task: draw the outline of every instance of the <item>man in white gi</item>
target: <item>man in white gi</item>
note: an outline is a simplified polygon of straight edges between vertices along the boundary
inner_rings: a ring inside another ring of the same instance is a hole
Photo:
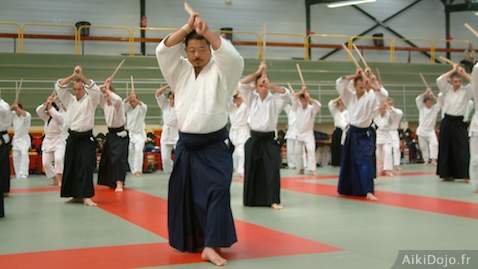
[[[124,108],[126,115],[126,124],[128,128],[129,134],[129,138],[128,161],[131,173],[132,174],[138,177],[142,175],[143,167],[143,152],[146,139],[145,123],[145,119],[147,111],[147,105],[137,99],[135,91],[131,91],[129,96],[124,100]]]
[[[478,84],[472,82],[473,91],[473,95],[475,107],[475,112],[472,118],[469,131],[470,135],[470,157],[469,174],[471,181],[472,189],[474,193],[478,193],[478,101]],[[478,81],[478,67],[475,65],[476,68],[473,68],[472,73],[472,81]]]
[[[31,114],[23,109],[23,107],[17,100],[11,105],[13,119],[12,123],[14,131],[14,136],[12,140],[12,156],[13,162],[16,178],[27,178],[29,174],[29,164],[30,162],[28,153],[31,146],[31,138],[29,132],[31,121]]]
[[[390,120],[391,120],[389,133],[390,132],[391,143],[392,151],[393,163],[395,170],[400,171],[403,169],[400,166],[401,161],[400,140],[398,129],[400,127],[400,123],[403,116],[403,112],[401,109],[395,108],[393,98],[387,98],[388,107],[390,114]]]
[[[237,91],[233,98],[233,102],[231,102],[229,110],[229,118],[231,123],[230,132],[230,136],[231,140],[235,147],[233,155],[234,166],[237,176],[244,178],[244,171],[245,157],[244,146],[246,142],[250,135],[250,130],[249,126],[247,122],[249,115],[249,110],[247,106],[243,101],[241,93]]]
[[[376,160],[377,174],[388,176],[393,176],[395,175],[391,172],[393,168],[392,151],[392,139],[390,134],[391,118],[390,108],[387,103],[383,103],[380,107],[373,120],[373,121],[377,127],[376,132]]]
[[[426,91],[419,95],[415,99],[417,108],[419,112],[419,117],[418,126],[416,132],[418,139],[419,144],[422,155],[422,159],[424,160],[424,165],[428,165],[430,163],[436,166],[437,165],[438,149],[438,142],[437,135],[435,129],[438,114],[441,108],[440,104],[438,101],[438,97],[434,95],[430,88],[427,88]],[[438,103],[434,104],[432,98],[434,98]]]
[[[334,120],[334,124],[335,128],[332,134],[331,149],[331,156],[332,154],[331,163],[332,166],[340,166],[341,156],[342,150],[342,146],[345,140],[347,130],[349,126],[349,116],[340,96],[328,102],[328,107],[330,112]]]
[[[304,168],[308,171],[310,171],[313,176],[317,175],[316,170],[317,164],[315,154],[316,146],[314,132],[315,117],[320,110],[322,104],[310,96],[305,85],[303,85],[301,91],[295,93],[290,97],[293,104],[293,110],[295,111],[297,119],[297,126],[298,134],[296,139],[295,158],[299,174],[304,174]],[[302,156],[305,154],[304,149],[306,150],[307,159],[307,164],[304,166],[303,160]]]
[[[9,135],[7,131],[10,126],[12,122],[12,115],[9,104],[0,97],[0,217],[4,217],[4,196],[8,196],[10,189],[10,161],[9,154],[11,147],[11,140]]]
[[[156,54],[159,66],[164,77],[175,93],[175,108],[180,136],[174,155],[174,165],[169,182],[168,203],[168,225],[170,245],[181,251],[197,251],[202,249],[202,258],[218,266],[223,266],[228,262],[217,253],[221,247],[229,247],[237,241],[230,203],[230,187],[233,171],[233,146],[228,137],[227,124],[228,106],[241,75],[244,64],[243,59],[230,42],[228,42],[209,30],[207,23],[194,12],[183,27],[165,38],[156,48]],[[182,56],[184,45],[187,59]]]
[[[108,128],[108,132],[106,136],[106,140],[104,144],[98,171],[98,184],[108,186],[116,192],[122,192],[124,185],[128,168],[127,158],[128,154],[129,139],[128,134],[124,127],[125,121],[124,105],[120,96],[116,94],[114,89],[111,85],[113,79],[110,76],[106,81],[104,85],[102,85],[103,93],[100,97],[100,104],[104,111],[105,120]]]
[[[73,197],[67,202],[81,202],[89,207],[98,205],[91,199],[94,195],[93,175],[96,164],[96,153],[95,155],[96,143],[93,134],[94,121],[95,111],[100,99],[100,90],[93,80],[86,78],[83,73],[81,66],[76,66],[72,75],[62,79],[58,79],[55,85],[55,89],[60,101],[66,108],[66,124],[69,134],[66,145],[64,163],[64,168],[61,189],[61,197]],[[74,95],[68,92],[67,87],[70,82],[73,82],[73,89]]]
[[[298,134],[297,125],[297,118],[296,113],[291,104],[288,104],[283,108],[286,113],[288,121],[287,130],[285,137],[286,143],[287,169],[296,169],[297,162],[295,159],[295,148],[297,143],[296,139]],[[291,90],[292,93],[292,89]]]
[[[279,210],[283,209],[280,197],[280,186],[281,146],[276,137],[275,131],[277,127],[279,116],[286,104],[290,102],[290,91],[283,87],[277,85],[271,84],[266,72],[267,66],[265,62],[261,62],[257,71],[254,72],[241,79],[240,91],[245,103],[247,104],[250,110],[248,122],[251,129],[251,135],[245,145],[245,171],[243,204],[246,206],[268,206],[274,209]],[[255,85],[251,85],[251,81],[255,81]]]
[[[161,154],[162,168],[164,173],[169,174],[172,172],[173,165],[173,161],[171,157],[172,152],[176,145],[179,138],[179,135],[177,125],[177,119],[175,110],[174,105],[174,95],[173,91],[169,91],[167,100],[163,93],[165,90],[169,88],[169,85],[165,85],[156,91],[156,99],[159,106],[162,112],[162,118],[163,122],[161,135],[160,142]]]
[[[57,186],[61,186],[64,166],[64,159],[66,142],[63,135],[64,119],[64,113],[55,102],[58,97],[49,96],[46,101],[46,102],[38,106],[36,110],[37,115],[45,122],[44,127],[44,136],[41,148],[42,150],[42,162],[46,176],[53,179],[52,185]]]
[[[374,187],[375,169],[373,166],[373,157],[375,152],[374,137],[370,127],[374,113],[378,110],[381,104],[387,100],[388,93],[376,80],[375,76],[371,74],[370,79],[365,76],[364,73],[371,73],[369,67],[364,72],[358,67],[355,74],[338,78],[336,82],[336,88],[349,112],[350,118],[350,127],[348,131],[344,145],[338,185],[338,193],[345,195],[365,196],[369,200],[373,201],[378,199],[374,194]]]
[[[437,78],[437,85],[443,96],[444,103],[442,107],[442,111],[445,115],[440,124],[440,138],[437,170],[437,174],[444,181],[453,181],[457,178],[462,178],[465,182],[469,182],[469,147],[467,125],[463,120],[469,101],[473,96],[473,88],[471,84],[462,87],[462,76],[471,81],[471,76],[459,65],[455,64],[451,70]]]

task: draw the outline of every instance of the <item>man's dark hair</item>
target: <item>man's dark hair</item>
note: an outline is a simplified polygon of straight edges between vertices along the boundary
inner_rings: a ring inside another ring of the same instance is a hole
[[[262,75],[258,75],[255,79],[255,83],[257,84],[257,81],[264,75],[260,74]],[[269,83],[271,81],[269,77],[268,78],[267,74],[266,74],[263,76],[269,79]]]
[[[460,74],[457,72],[453,73],[450,77],[450,81],[451,80],[455,78],[457,78],[461,79],[462,78],[461,74]]]
[[[194,31],[190,33],[186,36],[184,43],[186,47],[188,45],[188,41],[192,39],[195,40],[205,40],[208,46],[211,44],[207,41],[207,39],[203,38],[205,37],[200,35],[195,31]]]
[[[363,83],[363,78],[364,77],[360,76],[354,79],[354,85],[358,84],[357,83],[357,82],[362,81]]]

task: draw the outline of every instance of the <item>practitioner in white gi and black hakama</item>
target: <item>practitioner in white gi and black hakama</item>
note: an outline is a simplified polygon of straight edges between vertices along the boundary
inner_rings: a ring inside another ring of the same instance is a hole
[[[108,78],[103,87],[103,93],[100,97],[100,104],[104,111],[105,120],[108,128],[108,132],[106,136],[106,140],[103,146],[103,150],[100,161],[98,172],[98,184],[108,186],[118,192],[122,192],[127,172],[129,168],[127,159],[128,155],[129,136],[124,127],[125,121],[125,117],[124,106],[121,97],[115,93],[114,88],[111,87],[112,78]]]
[[[266,63],[262,62],[257,71],[244,77],[241,81],[240,91],[245,103],[250,108],[250,112],[248,122],[251,129],[251,136],[245,144],[245,168],[243,204],[246,206],[268,206],[279,210],[283,208],[280,198],[280,181],[281,153],[281,146],[276,137],[275,131],[280,113],[290,100],[290,91],[283,87],[271,84],[266,74]],[[255,80],[254,88],[250,83]],[[271,89],[275,94],[270,93]]]
[[[467,125],[464,121],[464,118],[469,101],[473,96],[473,88],[471,83],[462,87],[462,77],[471,82],[471,76],[459,65],[455,64],[451,70],[437,78],[436,82],[439,89],[443,96],[443,102],[442,111],[445,115],[440,124],[440,135],[438,159],[437,174],[444,181],[452,181],[459,177],[467,182],[469,181],[469,147]]]
[[[10,189],[10,162],[9,153],[11,149],[11,140],[10,136],[7,131],[12,123],[12,115],[9,104],[0,97],[0,217],[4,217],[4,196],[8,196]]]
[[[175,106],[180,136],[174,155],[174,167],[169,181],[168,204],[168,225],[170,245],[181,251],[202,251],[201,258],[221,267],[228,262],[219,255],[219,248],[229,247],[237,241],[230,203],[230,187],[232,179],[233,167],[232,155],[234,148],[228,137],[227,124],[228,106],[243,70],[244,60],[231,43],[221,38],[209,29],[206,21],[198,17],[199,13],[194,13],[183,27],[166,37],[156,48],[156,54],[159,66],[166,81],[175,92]],[[184,45],[187,59],[182,56]]]
[[[69,134],[66,146],[64,163],[65,161],[61,190],[61,197],[74,197],[67,202],[81,202],[89,206],[97,206],[91,199],[94,195],[93,175],[96,164],[96,153],[95,155],[96,143],[93,135],[94,119],[95,111],[99,101],[101,93],[99,88],[94,81],[84,77],[81,66],[75,66],[73,74],[66,78],[60,79],[55,83],[55,90],[60,100],[66,108],[66,124],[69,129]],[[74,95],[70,94],[67,89],[68,84],[73,81]]]
[[[366,196],[368,200],[375,200],[379,199],[374,195],[374,181],[375,175],[374,158],[375,148],[374,141],[375,139],[370,127],[374,114],[379,108],[381,103],[385,102],[388,96],[388,92],[380,85],[377,82],[373,73],[370,79],[363,76],[361,68],[358,67],[355,74],[338,78],[336,82],[337,90],[349,112],[350,120],[350,127],[347,133],[343,149],[338,186],[338,193],[344,195]],[[367,67],[366,71],[372,72]]]
[[[341,156],[343,144],[345,140],[346,132],[349,127],[349,115],[340,97],[340,96],[328,102],[328,107],[330,112],[334,120],[334,124],[335,128],[332,134],[331,141],[331,166],[340,166]]]

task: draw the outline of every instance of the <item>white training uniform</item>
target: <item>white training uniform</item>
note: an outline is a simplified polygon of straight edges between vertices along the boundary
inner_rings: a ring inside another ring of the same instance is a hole
[[[334,127],[339,128],[342,130],[341,144],[343,145],[345,141],[346,135],[346,131],[347,131],[350,119],[349,118],[349,114],[347,110],[345,109],[342,111],[339,110],[336,104],[336,103],[331,100],[328,104],[328,107],[330,112],[333,117],[334,121]]]
[[[378,111],[373,120],[377,127],[376,134],[376,159],[377,173],[380,174],[385,171],[392,171],[393,167],[392,160],[392,139],[390,134],[391,118],[391,113],[388,111],[382,116]]]
[[[69,85],[60,85],[61,78],[55,84],[55,90],[61,102],[65,105],[66,109],[65,125],[64,128],[77,132],[85,132],[93,129],[94,125],[94,114],[100,99],[101,91],[94,81],[90,80],[91,83],[89,87],[84,83],[85,95],[79,100],[77,100],[76,96],[70,93],[66,88]]]
[[[245,152],[244,146],[250,135],[250,130],[249,126],[247,122],[249,115],[249,110],[247,106],[243,101],[239,107],[232,101],[229,108],[229,117],[231,124],[229,134],[231,141],[235,147],[233,155],[234,169],[237,174],[244,174]]]
[[[272,132],[276,129],[280,113],[284,108],[290,99],[290,92],[286,87],[284,93],[278,93],[272,94],[270,91],[264,100],[261,99],[258,93],[254,91],[251,84],[241,84],[240,91],[244,101],[250,109],[248,121],[251,130],[259,132]]]
[[[12,111],[12,115],[13,121],[12,121],[14,132],[14,136],[12,140],[12,156],[13,162],[16,178],[27,178],[29,174],[29,155],[28,153],[31,146],[31,139],[29,133],[30,126],[31,122],[31,114],[27,111],[25,116],[17,115],[15,111]]]
[[[45,122],[44,127],[44,136],[42,144],[42,162],[46,176],[51,179],[58,174],[63,174],[65,148],[66,142],[64,138],[64,118],[65,116],[63,110],[58,111],[53,107],[47,111],[45,104],[41,104],[36,109],[37,115]]]
[[[400,109],[393,107],[391,107],[390,116],[391,120],[390,129],[390,136],[392,140],[391,143],[393,159],[393,165],[398,166],[400,165],[401,161],[400,140],[398,130],[399,129],[401,120],[403,116],[403,111]]]
[[[222,38],[221,46],[216,50],[211,49],[213,56],[207,65],[203,67],[197,78],[194,74],[194,69],[188,59],[181,55],[184,50],[182,42],[167,48],[163,41],[156,47],[156,54],[160,68],[164,77],[172,89],[175,89],[175,108],[178,124],[178,130],[185,133],[196,134],[208,134],[222,129],[227,125],[229,108],[229,103],[237,86],[237,82],[242,74],[243,64],[237,64],[242,58],[230,42],[225,42]],[[231,57],[235,59],[236,61],[231,61]]]
[[[378,92],[372,90],[366,91],[362,97],[358,100],[355,90],[352,90],[354,81],[352,80],[347,80],[341,77],[336,81],[338,91],[349,113],[350,125],[360,128],[369,128],[375,111],[379,111],[378,110],[380,106],[388,97],[388,93],[384,87],[382,86]]]
[[[296,111],[292,109],[292,105],[288,104],[284,107],[284,111],[286,112],[288,120],[288,128],[286,134],[284,138],[286,139],[286,146],[287,164],[289,169],[295,169],[297,163],[295,159],[295,153],[296,139],[298,134],[296,122],[297,122],[297,117],[295,112]],[[305,156],[304,159],[305,161]]]
[[[419,113],[419,123],[416,132],[418,139],[419,144],[422,155],[423,161],[436,160],[438,157],[438,142],[437,135],[435,129],[438,114],[441,108],[440,103],[433,104],[430,108],[425,107],[424,98],[422,95],[418,95],[415,100]]]
[[[306,108],[303,108],[299,98],[292,97],[293,107],[295,111],[297,118],[297,126],[298,134],[296,140],[295,155],[295,159],[297,162],[297,169],[300,170],[304,167],[302,156],[304,155],[304,148],[306,149],[307,161],[306,170],[315,172],[317,164],[315,154],[316,146],[314,133],[314,129],[315,117],[320,110],[322,104],[316,100],[311,102],[313,104],[308,104]]]
[[[142,173],[143,163],[143,152],[146,139],[145,124],[145,118],[147,110],[147,105],[143,103],[140,106],[139,104],[133,109],[129,103],[124,103],[124,108],[126,115],[126,124],[128,128],[130,141],[129,144],[129,152],[128,161],[130,168],[132,174],[138,173]]]
[[[475,112],[472,118],[471,123],[469,128],[470,136],[470,160],[469,173],[473,192],[478,190],[478,102],[475,101],[478,100],[478,84],[472,83],[474,103],[475,105]],[[472,72],[472,81],[478,81],[478,66],[475,65]]]
[[[7,131],[10,126],[11,126],[12,122],[12,115],[9,104],[7,103],[0,97],[0,132]],[[10,137],[7,132],[7,134],[2,135],[6,143],[10,142]],[[0,143],[2,143],[1,141],[0,139]]]
[[[109,96],[108,96],[111,102],[111,105],[108,104],[102,93],[100,96],[100,104],[104,111],[105,122],[109,128],[118,128],[124,126],[125,122],[125,115],[123,103],[121,97],[112,91]],[[116,135],[122,137],[126,136],[126,131],[123,131]]]
[[[173,161],[171,157],[172,151],[174,149],[179,138],[179,133],[178,133],[176,112],[174,107],[170,105],[169,101],[164,94],[159,95],[161,96],[156,96],[156,98],[158,105],[162,111],[162,116],[163,122],[160,142],[161,146],[161,152],[162,168],[164,172],[168,174],[172,172],[173,165]]]

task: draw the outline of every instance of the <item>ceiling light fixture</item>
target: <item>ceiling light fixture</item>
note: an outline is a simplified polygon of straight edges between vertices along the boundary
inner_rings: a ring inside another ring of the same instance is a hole
[[[376,2],[376,0],[357,0],[353,1],[344,1],[340,2],[328,3],[327,6],[329,8],[336,8],[346,6],[361,4],[366,3]]]

